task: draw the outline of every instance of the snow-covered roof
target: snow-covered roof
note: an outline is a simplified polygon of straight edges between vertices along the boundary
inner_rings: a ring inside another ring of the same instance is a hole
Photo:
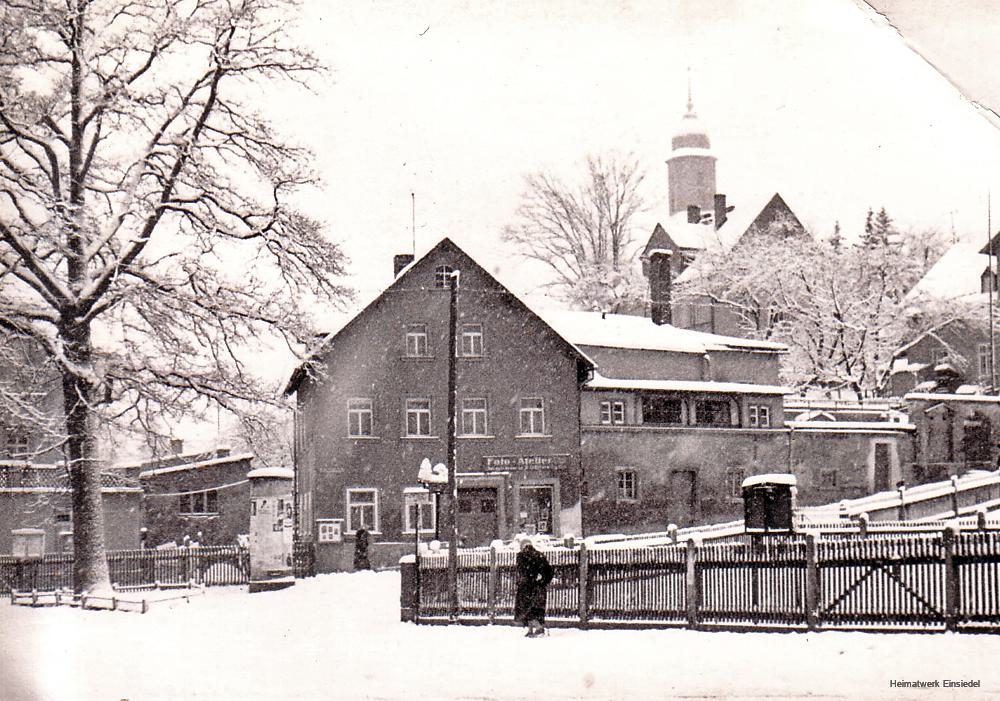
[[[699,147],[681,147],[672,150],[667,160],[668,162],[675,158],[690,156],[707,157],[707,158],[716,159],[716,157],[709,148]],[[686,132],[683,134],[679,134],[676,136],[685,136],[692,133]]]
[[[263,467],[250,470],[246,475],[248,479],[266,478],[289,479],[294,479],[294,472],[291,468],[275,467]]]
[[[912,373],[916,373],[928,367],[928,363],[909,362],[906,357],[898,357],[893,360],[890,374]]]
[[[498,279],[478,260],[447,237],[438,241],[430,248],[399,271],[391,283],[385,288],[374,291],[350,313],[341,318],[339,324],[325,335],[317,348],[312,351],[308,359],[294,370],[282,392],[286,395],[293,393],[306,373],[306,368],[310,360],[317,358],[336,336],[342,332],[368,309],[374,305],[382,296],[416,266],[426,258],[444,246],[449,245],[468,258],[481,269],[481,273],[491,278],[509,294],[531,312],[541,317],[540,312],[531,304]],[[597,364],[569,340],[563,337],[564,341],[585,361],[593,365]],[[554,329],[557,335],[561,335],[558,329]]]
[[[734,394],[783,395],[790,394],[793,390],[785,387],[770,385],[742,383],[686,380],[665,380],[623,379],[607,378],[595,373],[594,377],[584,386],[592,390],[638,390],[715,393]]]
[[[912,392],[903,396],[904,400],[937,401],[941,402],[950,401],[992,403],[1000,403],[1000,396],[938,393]]]
[[[142,471],[138,474],[140,478],[144,478],[177,472],[204,468],[217,465],[243,461],[249,461],[253,459],[253,454],[249,453],[240,454],[187,463]]]
[[[990,265],[990,256],[980,253],[975,245],[964,243],[955,243],[944,254],[911,289],[907,296],[911,298],[923,296],[941,300],[951,300],[981,293],[981,275]]]
[[[564,338],[576,346],[585,346],[664,351],[703,354],[710,351],[741,351],[786,352],[787,346],[775,342],[724,336],[674,327],[668,324],[657,325],[648,317],[592,312],[551,310],[539,312],[542,318]]]
[[[856,433],[860,432],[911,431],[915,430],[915,425],[909,422],[897,421],[860,421],[828,420],[813,419],[811,420],[792,420],[784,422],[786,427],[801,430],[810,430],[818,432],[847,432]]]
[[[784,473],[771,473],[769,474],[761,474],[748,477],[742,481],[741,487],[746,488],[762,484],[777,484],[791,486],[796,486],[797,482],[795,475]]]

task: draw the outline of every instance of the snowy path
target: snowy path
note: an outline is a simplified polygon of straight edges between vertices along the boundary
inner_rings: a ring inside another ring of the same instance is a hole
[[[684,631],[587,631],[556,629],[545,639],[527,640],[516,628],[415,626],[398,622],[398,572],[328,575],[301,581],[292,589],[250,596],[237,588],[215,589],[187,604],[162,605],[146,615],[75,610],[19,608],[0,601],[0,696],[3,700],[110,701],[306,699],[654,699],[725,697],[739,699],[809,698],[867,699],[1000,698],[1000,637],[980,635],[887,635],[829,632],[815,634],[715,633]],[[926,680],[981,679],[981,689],[891,689],[889,679]]]

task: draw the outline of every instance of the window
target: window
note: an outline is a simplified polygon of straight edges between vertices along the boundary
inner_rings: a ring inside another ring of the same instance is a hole
[[[5,451],[7,458],[14,459],[24,460],[28,458],[30,449],[28,436],[25,432],[12,428],[7,429]]]
[[[770,426],[769,413],[769,407],[766,405],[748,405],[748,426],[755,427],[766,428]]]
[[[475,324],[462,324],[461,331],[459,353],[462,357],[483,357],[483,329],[482,324]]]
[[[624,403],[620,401],[603,401],[600,406],[600,420],[601,424],[608,425],[613,424],[617,425],[625,423],[625,412]]]
[[[522,398],[520,405],[520,435],[544,435],[544,404],[542,398]]]
[[[371,399],[352,399],[348,401],[348,422],[349,436],[356,437],[369,436],[373,436],[373,412]]]
[[[727,493],[730,498],[738,499],[742,499],[742,484],[745,478],[745,469],[736,467],[738,468],[731,468],[727,473]]]
[[[487,404],[485,398],[466,398],[462,400],[461,417],[461,433],[464,435],[471,435],[480,436],[487,435]]]
[[[434,496],[431,503],[409,503],[405,505],[404,522],[404,531],[414,533],[419,519],[419,530],[425,533],[432,533],[435,529],[435,507],[434,500]]]
[[[406,402],[406,436],[430,436],[431,405],[430,400],[422,399],[408,399]]]
[[[180,514],[203,515],[218,514],[218,494],[217,490],[207,490],[198,492],[180,494],[178,510]]]
[[[619,499],[628,500],[633,500],[637,499],[637,479],[635,471],[630,469],[622,469],[617,471],[617,495]]]
[[[979,374],[982,379],[990,378],[992,374],[991,349],[990,344],[986,343],[978,345]]]
[[[378,497],[377,490],[368,488],[361,488],[357,489],[348,489],[346,501],[347,505],[347,533],[353,533],[362,528],[372,532],[378,532]]]
[[[425,324],[410,324],[406,326],[405,343],[405,352],[407,357],[428,357],[429,353],[427,329]]]
[[[642,398],[642,409],[643,423],[647,424],[674,425],[684,424],[683,402],[679,398],[650,396]]]
[[[438,266],[435,270],[435,287],[449,289],[449,279],[453,271],[451,266],[444,265],[442,266]]]
[[[825,489],[832,488],[836,488],[837,484],[837,471],[834,469],[822,469],[819,474],[819,487]]]
[[[716,426],[730,426],[734,425],[731,408],[731,402],[728,400],[698,400],[695,404],[695,423],[699,425]]]

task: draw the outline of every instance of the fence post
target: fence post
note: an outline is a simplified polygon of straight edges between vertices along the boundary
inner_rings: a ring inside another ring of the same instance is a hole
[[[818,608],[820,582],[819,577],[816,536],[813,532],[806,532],[805,537],[805,555],[806,559],[805,582],[806,620],[809,630],[815,630],[818,625]]]
[[[589,601],[588,597],[589,561],[589,553],[585,542],[581,542],[580,546],[578,566],[579,566],[578,587],[578,608],[581,627],[587,627],[589,620]]]
[[[498,561],[497,550],[495,546],[491,545],[489,559],[489,572],[487,586],[487,610],[489,622],[491,625],[495,623],[496,615],[497,588],[498,580]]]
[[[698,623],[698,612],[700,603],[697,561],[697,547],[696,540],[692,537],[686,541],[686,579],[685,584],[687,617],[689,627],[696,628]]]
[[[954,527],[950,525],[945,527],[942,538],[944,554],[945,580],[945,622],[948,630],[955,630],[957,621],[959,605],[959,593],[958,568],[955,559],[955,543],[956,533]]]
[[[956,475],[952,475],[950,479],[952,488],[951,497],[952,512],[954,517],[958,518],[960,514],[959,501],[959,493],[958,478]]]
[[[865,538],[868,534],[869,518],[867,512],[863,512],[858,516],[859,534],[861,538]]]

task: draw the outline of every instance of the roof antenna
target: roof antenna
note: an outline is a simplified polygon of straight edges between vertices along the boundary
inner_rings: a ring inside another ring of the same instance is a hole
[[[416,246],[415,241],[416,240],[415,233],[415,193],[411,190],[411,225],[412,247],[412,253],[415,259]]]
[[[693,102],[692,98],[691,75],[691,69],[689,64],[687,67],[687,79],[688,95],[687,108],[688,114],[693,114]]]

